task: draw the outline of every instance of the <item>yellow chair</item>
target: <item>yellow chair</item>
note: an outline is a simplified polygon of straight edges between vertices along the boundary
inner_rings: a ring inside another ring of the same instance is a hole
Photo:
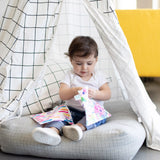
[[[160,77],[160,10],[136,9],[138,10],[116,10],[120,25],[122,28],[127,39],[133,55],[138,72],[139,76],[144,77]]]

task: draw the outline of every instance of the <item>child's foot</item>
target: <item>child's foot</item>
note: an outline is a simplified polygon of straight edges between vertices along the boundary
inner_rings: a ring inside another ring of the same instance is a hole
[[[59,134],[57,132],[50,128],[44,128],[38,127],[34,129],[32,133],[32,136],[35,141],[41,143],[50,145],[54,145],[54,146],[59,144],[61,142],[61,138]]]
[[[81,128],[82,127],[80,127],[77,125],[71,125],[69,126],[64,126],[63,128],[63,132],[64,136],[74,141],[78,141],[82,139],[81,138],[83,137],[83,132]]]

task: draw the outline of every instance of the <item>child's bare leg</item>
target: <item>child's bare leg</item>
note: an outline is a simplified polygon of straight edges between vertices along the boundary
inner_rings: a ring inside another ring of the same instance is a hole
[[[59,130],[57,128],[53,127],[49,128],[57,132],[57,134],[60,134]]]

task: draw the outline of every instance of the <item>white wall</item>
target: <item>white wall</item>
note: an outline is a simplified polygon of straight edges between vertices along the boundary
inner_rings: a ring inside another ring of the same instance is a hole
[[[159,9],[160,7],[160,0],[152,0],[152,8],[155,9]]]
[[[112,0],[116,9],[130,9],[143,8],[158,9],[160,9],[160,0]]]
[[[136,9],[137,7],[137,0],[113,0],[113,2],[115,6],[116,9]]]

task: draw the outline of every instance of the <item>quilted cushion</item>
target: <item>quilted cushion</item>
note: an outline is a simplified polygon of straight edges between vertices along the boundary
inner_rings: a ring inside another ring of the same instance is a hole
[[[78,142],[74,142],[62,136],[62,142],[57,146],[50,146],[38,143],[33,140],[31,136],[31,131],[39,125],[31,119],[30,116],[25,116],[18,119],[14,119],[4,123],[1,125],[0,134],[1,149],[3,152],[24,155],[31,155],[41,157],[56,158],[79,159],[99,159],[126,160],[131,159],[135,156],[139,149],[142,145],[145,139],[145,131],[143,127],[137,120],[136,116],[130,107],[129,103],[124,101],[118,101],[114,102],[109,102],[105,104],[105,108],[113,115],[107,121],[107,123],[96,128],[88,131],[84,132],[84,136],[82,140]]]

